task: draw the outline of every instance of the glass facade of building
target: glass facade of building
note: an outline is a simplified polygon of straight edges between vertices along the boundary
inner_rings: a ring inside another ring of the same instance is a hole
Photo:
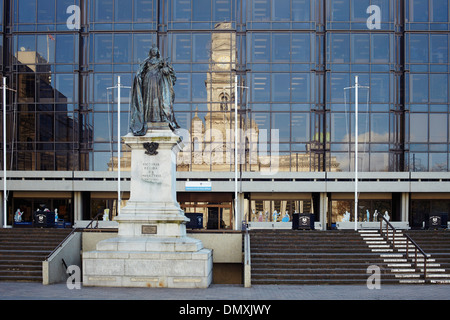
[[[158,44],[164,57],[171,59],[177,74],[175,111],[184,137],[189,143],[179,157],[179,170],[198,171],[231,171],[234,165],[232,154],[233,140],[226,134],[234,129],[234,99],[238,98],[239,128],[242,132],[240,163],[249,171],[258,171],[263,163],[268,163],[260,149],[267,150],[267,157],[275,151],[280,171],[352,171],[354,154],[354,91],[343,89],[354,85],[354,75],[359,75],[360,84],[370,89],[360,89],[359,137],[362,171],[449,171],[448,69],[449,35],[448,1],[442,0],[376,0],[371,1],[331,0],[316,1],[304,0],[197,0],[136,0],[130,1],[108,0],[16,0],[3,1],[1,18],[2,70],[14,92],[9,94],[8,131],[8,168],[15,170],[109,170],[117,158],[117,104],[115,87],[119,74],[125,86],[130,86],[139,62],[145,58],[152,43]],[[124,108],[120,130],[124,135],[128,132],[128,108]],[[369,25],[377,11],[367,11],[370,5],[379,7],[379,26],[375,28]],[[68,10],[71,5],[79,8],[80,29],[74,26],[76,11]],[[232,87],[236,73],[240,87],[236,95]],[[129,89],[122,89],[123,104],[127,105]]]
[[[117,166],[117,88],[117,76],[121,76],[122,85],[130,87],[139,63],[145,59],[152,44],[158,44],[163,57],[168,57],[177,73],[175,112],[186,147],[178,154],[177,170],[193,172],[234,171],[234,104],[238,104],[239,156],[240,171],[257,172],[269,167],[288,172],[350,172],[354,170],[355,112],[355,92],[351,88],[357,75],[362,86],[359,92],[359,152],[361,171],[378,172],[448,172],[450,167],[449,68],[449,42],[450,27],[448,0],[11,0],[2,0],[0,7],[0,69],[12,90],[7,95],[7,170],[92,171],[113,171]],[[120,135],[128,134],[128,106],[130,89],[122,88]],[[123,170],[129,170],[129,151],[122,145],[120,160]],[[239,85],[236,93],[234,87],[235,75]]]

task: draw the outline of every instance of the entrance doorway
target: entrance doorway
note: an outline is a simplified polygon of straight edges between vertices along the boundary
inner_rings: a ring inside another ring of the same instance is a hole
[[[359,195],[358,202],[359,211],[358,209],[357,221],[362,222],[377,222],[382,215],[386,212],[388,212],[391,221],[400,221],[398,209],[393,212],[393,194],[389,193],[381,193],[363,194],[363,193]],[[330,220],[332,229],[336,228],[336,223],[345,221],[354,222],[354,195],[349,193],[333,193],[331,195],[330,208],[328,218]]]
[[[448,217],[450,214],[450,199],[411,199],[411,213],[409,221],[411,228],[418,229],[427,228],[429,223],[429,218],[432,216],[440,216],[444,221],[448,221]]]
[[[187,215],[195,213],[197,217],[200,216],[203,222],[202,228],[210,230],[233,230],[234,221],[232,211],[232,194],[228,193],[211,194],[201,193],[197,193],[178,193],[178,199],[181,208]]]
[[[246,218],[247,222],[269,222],[292,221],[293,213],[314,213],[311,193],[252,193],[250,196],[250,209],[249,214]]]
[[[52,193],[52,195],[40,193],[34,193],[14,192],[13,195],[12,202],[13,216],[18,208],[23,213],[22,218],[22,222],[32,222],[33,213],[38,209],[44,207],[48,208],[53,213],[57,208],[58,218],[70,223],[73,224],[73,212],[72,197],[71,193],[60,193],[62,194]],[[13,217],[7,220],[13,221]]]

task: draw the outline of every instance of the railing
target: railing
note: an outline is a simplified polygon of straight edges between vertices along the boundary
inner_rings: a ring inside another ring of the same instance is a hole
[[[418,244],[414,242],[408,234],[404,234],[407,240],[406,241],[406,257],[408,260],[409,254],[409,243],[410,241],[413,246],[415,251],[415,259],[414,257],[415,265],[415,269],[419,269],[417,267],[417,256],[418,252],[423,255],[424,259],[424,278],[426,281],[427,273],[427,258],[428,256]],[[382,234],[382,224],[384,220],[386,223],[386,235],[387,241],[389,238],[389,226],[392,230],[393,238],[393,247],[395,250],[395,235],[397,231],[393,225],[383,216],[381,216],[380,223],[380,234]]]
[[[426,279],[427,275],[427,259],[428,255],[413,241],[409,235],[405,234],[406,238],[407,238],[406,249],[406,255],[408,259],[409,253],[409,241],[412,243],[415,248],[415,267],[417,270],[417,255],[418,251],[423,255],[424,259],[424,279]]]
[[[381,216],[380,223],[380,234],[382,234],[382,224],[384,220],[386,223],[386,234],[387,240],[389,237],[389,227],[391,227],[393,235],[393,249],[395,249],[395,236],[396,230],[394,226],[383,216]]]
[[[85,228],[86,229],[90,228],[95,229],[99,228],[98,227],[98,225],[99,217],[104,215],[102,214],[104,213],[98,213],[89,223]],[[91,224],[92,226],[94,221],[96,221],[96,223],[95,227],[91,227]]]
[[[250,243],[250,236],[247,228],[244,235],[244,286],[247,287],[251,287],[251,272]]]

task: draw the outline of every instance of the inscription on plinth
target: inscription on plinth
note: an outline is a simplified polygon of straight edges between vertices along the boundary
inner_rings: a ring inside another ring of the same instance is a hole
[[[142,164],[142,170],[141,179],[148,182],[155,183],[161,183],[162,181],[162,176],[160,168],[160,163],[157,162],[145,161]]]

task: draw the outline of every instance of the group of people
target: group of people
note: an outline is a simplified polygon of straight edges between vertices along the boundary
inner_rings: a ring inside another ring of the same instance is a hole
[[[344,214],[342,221],[343,222],[349,222],[350,220],[350,214],[347,210]],[[375,209],[373,216],[373,220],[374,222],[379,221],[378,218],[379,212],[376,210]],[[366,216],[364,221],[367,222],[371,221],[370,220],[370,214],[369,210],[366,210]],[[390,216],[387,210],[386,212],[385,210],[384,217],[388,222],[390,220]]]
[[[23,216],[24,212],[19,209],[21,208],[18,208],[15,213],[14,216],[14,222],[18,223],[23,222]],[[33,218],[38,214],[44,213],[51,212],[46,206],[40,206],[38,210],[37,209],[33,215]],[[58,213],[58,209],[54,209],[55,218],[55,222],[57,222],[59,218]]]
[[[257,216],[256,213],[254,209],[253,208],[252,215],[252,221],[256,222],[269,222],[269,213],[266,209],[264,215],[261,210]],[[281,215],[281,212],[277,212],[275,209],[272,215],[272,222],[279,222],[278,220]],[[284,216],[282,217],[281,222],[288,222],[290,221],[290,217],[288,211],[286,211]]]

